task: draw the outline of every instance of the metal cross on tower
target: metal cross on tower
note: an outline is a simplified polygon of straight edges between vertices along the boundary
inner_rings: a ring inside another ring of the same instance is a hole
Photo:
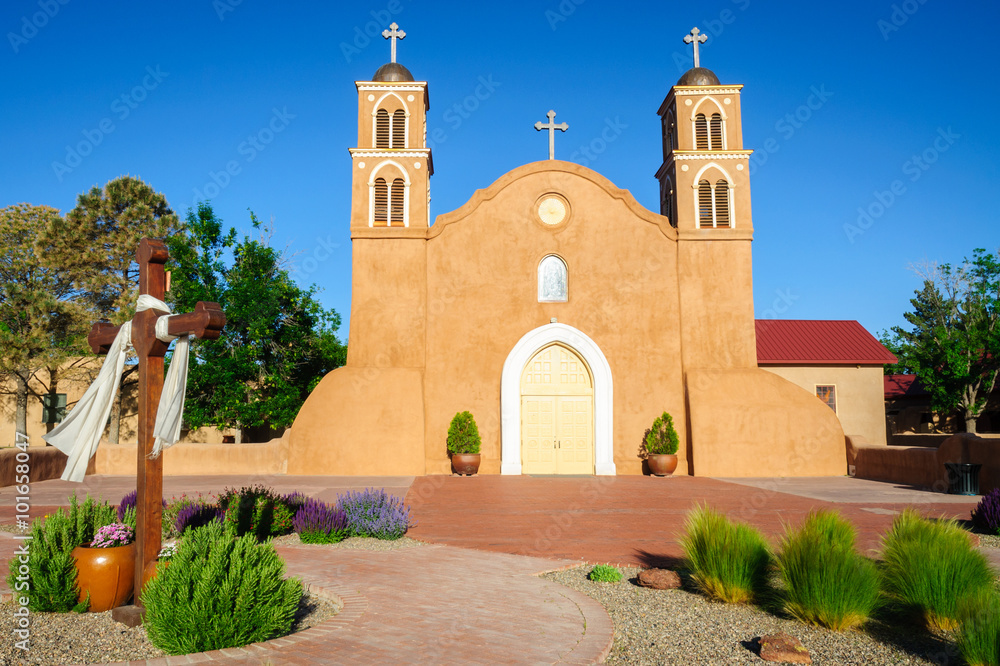
[[[390,24],[390,29],[384,30],[382,34],[384,38],[391,40],[391,62],[396,63],[396,40],[405,38],[406,34],[404,31],[398,30],[398,25],[394,22]]]
[[[684,42],[689,44],[693,43],[694,53],[694,67],[696,68],[700,67],[699,47],[699,43],[705,43],[708,39],[707,35],[701,34],[698,28],[694,27],[690,33],[684,37]]]
[[[544,129],[549,129],[549,159],[554,161],[554,142],[555,130],[565,131],[568,130],[568,124],[564,122],[556,125],[554,121],[556,114],[555,110],[550,110],[547,114],[549,121],[547,124],[540,122],[536,122],[534,126],[536,130],[540,131]]]

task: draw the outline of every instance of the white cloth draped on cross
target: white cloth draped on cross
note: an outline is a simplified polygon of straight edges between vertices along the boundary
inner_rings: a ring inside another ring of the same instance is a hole
[[[47,442],[60,450],[69,457],[62,479],[77,482],[83,482],[90,459],[95,453],[112,409],[123,371],[128,349],[131,344],[132,322],[126,322],[120,328],[97,377],[62,423],[42,438]],[[156,338],[167,344],[176,337],[177,341],[164,383],[154,428],[155,441],[151,457],[156,458],[162,450],[174,444],[180,437],[188,371],[189,335],[173,336],[167,332],[169,316],[163,316],[156,321]],[[164,302],[145,294],[137,299],[137,312],[152,309],[169,313],[170,309]]]

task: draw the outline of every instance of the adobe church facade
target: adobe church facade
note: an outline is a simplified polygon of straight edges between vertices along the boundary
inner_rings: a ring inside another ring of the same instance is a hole
[[[708,69],[692,68],[670,89],[660,109],[664,161],[656,172],[661,192],[659,213],[642,208],[630,193],[589,168],[553,159],[525,164],[478,191],[459,209],[430,220],[428,205],[433,159],[426,145],[428,88],[394,61],[379,69],[372,81],[358,82],[358,146],[350,150],[353,174],[350,228],[353,248],[352,299],[347,365],[328,374],[308,398],[288,435],[288,474],[410,475],[451,473],[445,438],[453,415],[466,409],[474,414],[482,437],[482,474],[641,474],[643,465],[637,454],[645,430],[662,411],[670,412],[681,439],[679,472],[704,476],[801,476],[845,474],[845,435],[834,412],[809,392],[757,366],[752,287],[752,221],[748,161],[741,130],[740,85],[723,85]]]

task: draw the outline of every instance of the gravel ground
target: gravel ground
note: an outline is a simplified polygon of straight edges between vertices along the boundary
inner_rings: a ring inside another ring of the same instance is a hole
[[[13,604],[0,604],[0,617],[5,618],[2,624],[3,638],[0,646],[0,666],[17,665],[48,666],[83,663],[98,663],[158,658],[166,655],[150,643],[143,627],[129,628],[113,620],[110,611],[99,613],[33,613],[31,617],[30,650],[26,653],[13,647],[12,632]],[[329,598],[305,594],[301,599],[291,634],[316,625],[334,616],[341,606]]]
[[[764,635],[783,631],[799,639],[810,653],[813,664],[880,666],[890,664],[962,664],[948,635],[934,636],[912,628],[897,628],[896,623],[872,622],[863,631],[837,632],[811,627],[751,606],[737,606],[710,602],[700,595],[689,591],[689,581],[685,580],[685,589],[660,591],[640,587],[634,582],[640,568],[620,568],[625,577],[618,583],[599,583],[586,579],[591,565],[545,575],[545,578],[578,590],[597,600],[608,612],[615,626],[614,645],[607,664],[683,664],[687,666],[730,664],[764,664],[755,650],[754,640]]]

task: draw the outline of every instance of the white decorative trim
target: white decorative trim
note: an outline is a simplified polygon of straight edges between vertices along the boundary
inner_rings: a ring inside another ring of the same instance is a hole
[[[748,159],[753,152],[752,150],[745,150],[743,151],[693,151],[683,152],[673,151],[673,157],[674,161],[693,160],[732,159]]]
[[[698,189],[698,182],[706,171],[712,168],[716,168],[724,175],[726,180],[731,188],[733,184],[733,180],[726,170],[721,166],[715,163],[710,163],[710,164],[703,166],[697,173],[694,178],[693,188]]]
[[[518,475],[522,473],[521,454],[521,376],[526,365],[536,353],[549,344],[562,343],[576,351],[589,366],[594,380],[594,433],[595,475],[616,475],[613,453],[613,380],[611,370],[606,358],[594,341],[581,331],[565,324],[553,323],[537,328],[524,335],[512,349],[504,364],[501,382],[501,475]]]
[[[421,149],[395,150],[391,149],[380,149],[376,150],[370,149],[357,149],[353,148],[348,150],[353,157],[368,158],[384,158],[388,157],[399,158],[426,158],[430,155],[431,150],[427,148]]]
[[[373,169],[369,178],[369,185],[374,185],[375,178],[378,172],[384,167],[388,165],[396,166],[404,176],[404,181],[407,186],[411,185],[410,179],[406,170],[401,164],[393,160],[385,160]]]
[[[695,105],[691,111],[691,116],[692,122],[700,107],[700,106],[707,101],[711,101],[715,106],[724,121],[729,119],[722,107],[712,96],[705,96]]]
[[[707,93],[716,94],[738,94],[743,86],[739,85],[734,87],[720,86],[675,86],[674,89],[675,96],[683,96],[702,95]]]
[[[414,91],[423,92],[428,82],[408,82],[404,83],[394,82],[356,82],[357,89],[361,91],[384,90],[389,89],[393,90]]]

